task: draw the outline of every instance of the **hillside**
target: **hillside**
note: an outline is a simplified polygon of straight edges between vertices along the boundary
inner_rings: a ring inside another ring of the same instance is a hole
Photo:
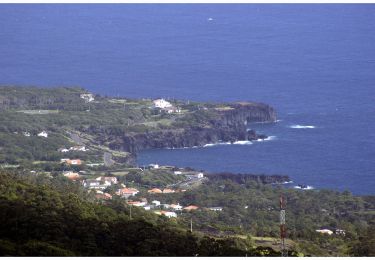
[[[159,100],[116,98],[92,94],[81,88],[0,87],[0,219],[0,254],[5,255],[151,256],[212,256],[279,255],[279,196],[283,193],[287,202],[287,244],[290,255],[335,256],[356,255],[361,256],[374,255],[375,196],[355,196],[350,193],[325,190],[294,190],[284,184],[291,181],[288,176],[222,173],[206,173],[195,169],[161,165],[137,166],[135,158],[141,149],[202,146],[207,143],[242,141],[267,138],[245,127],[247,122],[275,122],[276,111],[266,104],[245,102],[231,103],[208,103],[174,100]]]

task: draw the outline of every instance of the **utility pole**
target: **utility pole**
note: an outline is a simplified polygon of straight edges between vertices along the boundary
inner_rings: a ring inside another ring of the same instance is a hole
[[[192,234],[193,230],[193,224],[192,219],[191,217],[190,226],[190,231]]]
[[[132,205],[130,205],[130,221],[132,218]]]
[[[281,193],[280,198],[280,229],[281,247],[281,255],[282,257],[286,257],[288,256],[288,252],[285,245],[286,231],[286,212],[285,214],[286,202],[284,197]]]

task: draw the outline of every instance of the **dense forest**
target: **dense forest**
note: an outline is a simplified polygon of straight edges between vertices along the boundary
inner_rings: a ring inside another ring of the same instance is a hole
[[[63,178],[50,178],[44,175],[35,175],[26,173],[6,172],[1,172],[0,185],[0,255],[35,256],[175,256],[243,256],[279,255],[272,248],[255,247],[250,237],[246,239],[236,238],[215,238],[192,233],[179,227],[177,223],[164,217],[133,208],[132,218],[129,214],[129,208],[123,201],[115,200],[108,204],[102,205],[89,196],[81,187]]]

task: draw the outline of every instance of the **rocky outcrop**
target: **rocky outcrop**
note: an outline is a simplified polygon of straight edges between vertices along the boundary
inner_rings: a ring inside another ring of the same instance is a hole
[[[247,130],[247,124],[251,122],[272,122],[276,121],[276,114],[273,108],[265,104],[253,103],[237,103],[231,105],[231,109],[228,109],[215,111],[218,115],[217,119],[209,122],[203,127],[189,127],[181,129],[172,129],[156,131],[151,131],[143,133],[129,133],[124,135],[121,139],[117,139],[109,144],[111,149],[121,150],[136,154],[139,150],[154,148],[176,148],[202,146],[209,143],[228,142],[233,142],[241,140],[254,140],[268,137],[264,135],[258,135],[254,130]]]

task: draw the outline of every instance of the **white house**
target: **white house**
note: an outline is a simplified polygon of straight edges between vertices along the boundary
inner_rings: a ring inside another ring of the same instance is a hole
[[[42,137],[48,138],[46,137],[48,137],[48,133],[45,131],[43,131],[39,133],[38,132],[37,136]]]
[[[173,217],[176,218],[177,216],[178,215],[174,212],[165,211],[161,211],[161,214],[164,215],[169,218]]]
[[[199,173],[195,176],[198,178],[203,178],[204,177],[203,173]]]
[[[159,167],[159,165],[157,164],[149,164],[149,168],[150,167],[154,169],[158,169]]]
[[[224,209],[221,207],[209,207],[208,209],[212,211],[221,211]]]
[[[174,174],[177,175],[181,175],[183,173],[180,171],[174,171]]]
[[[86,102],[90,102],[95,100],[94,99],[93,94],[89,93],[85,94],[80,94],[80,98],[84,99]]]
[[[89,180],[85,180],[83,183],[83,186],[89,188],[99,188],[100,184],[100,182],[94,179],[87,179]]]
[[[69,152],[69,150],[65,148],[64,148],[60,150],[63,154],[64,153]]]
[[[319,229],[315,231],[322,234],[325,234],[332,235],[333,233],[334,232],[328,229]]]
[[[156,200],[152,201],[152,205],[153,204],[156,206],[160,206],[160,201]]]
[[[172,204],[171,203],[170,208],[177,211],[179,210],[182,210],[183,207],[180,205],[179,206],[179,202],[176,206],[176,204]]]
[[[30,137],[32,135],[28,132],[23,132],[23,135],[27,137]]]
[[[164,109],[165,108],[173,107],[171,106],[173,105],[169,102],[163,99],[157,99],[153,101],[155,107]]]

